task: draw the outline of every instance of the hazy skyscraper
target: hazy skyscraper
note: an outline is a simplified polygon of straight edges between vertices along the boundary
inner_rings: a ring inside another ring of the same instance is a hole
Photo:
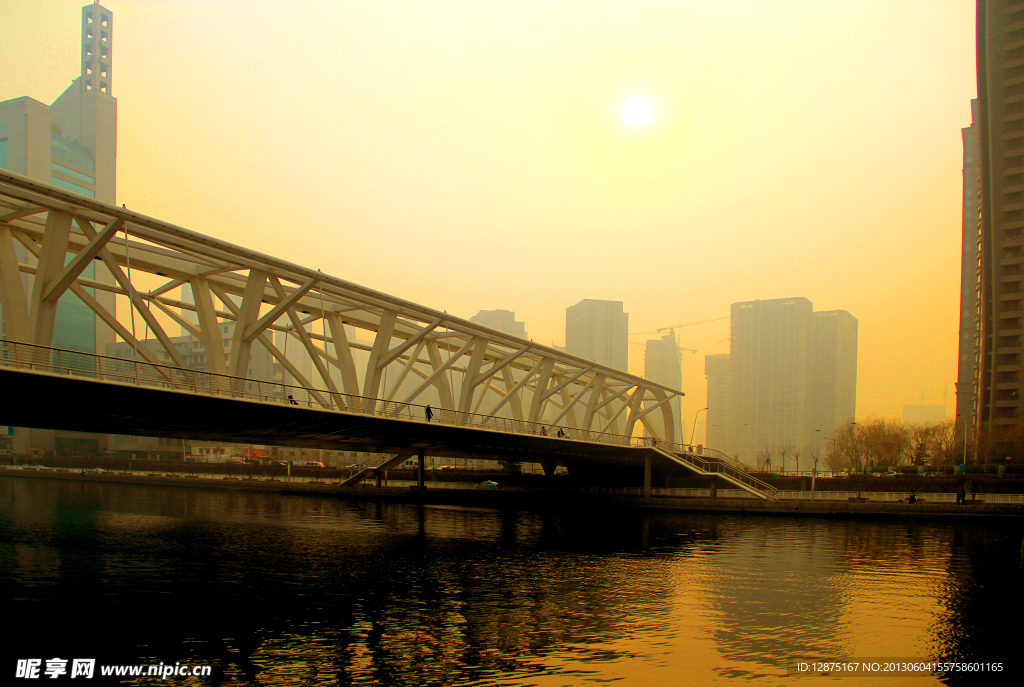
[[[27,96],[0,102],[0,167],[106,203],[115,203],[117,102],[112,93],[113,14],[101,5],[91,4],[82,8],[80,74],[49,107]]]
[[[1021,394],[1021,357],[1024,314],[1024,124],[1024,4],[1016,0],[979,0],[977,4],[977,41],[978,108],[974,123],[978,128],[981,173],[980,298],[980,352],[978,422],[980,426],[1007,426],[1019,423],[1024,416],[1024,398]]]
[[[82,7],[80,74],[50,107],[29,97],[22,97],[0,102],[0,167],[87,197],[113,204],[115,200],[116,152],[116,100],[111,94],[112,74],[113,14],[98,3]],[[53,339],[54,347],[102,354],[106,344],[114,342],[113,332],[104,325],[98,325],[93,311],[70,291],[59,299]],[[108,283],[114,282],[106,268],[93,262],[82,275]],[[89,290],[108,310],[113,311],[114,296],[111,292]],[[13,242],[18,262],[34,264],[35,259],[19,242]],[[32,276],[24,275],[23,282],[27,293],[31,291]]]
[[[628,314],[624,312],[622,301],[612,301],[586,299],[566,309],[566,349],[568,353],[623,371],[628,370]]]
[[[682,375],[680,357],[680,350],[674,332],[658,339],[648,340],[645,348],[644,371],[644,378],[675,389],[682,389]],[[684,443],[689,436],[684,432],[680,416],[681,404],[681,398],[677,396],[668,402],[672,407],[675,424],[673,435],[677,443]]]
[[[705,368],[708,384],[708,445],[752,462],[761,450],[786,448],[803,452],[822,443],[825,436],[844,423],[853,420],[856,410],[858,322],[849,312],[838,310],[815,313],[811,302],[803,297],[734,303],[731,316],[731,354],[706,356]]]
[[[117,102],[112,93],[113,13],[94,2],[81,9],[80,74],[50,106],[26,96],[0,102],[0,167],[77,194],[111,204],[115,203],[116,165]],[[52,343],[57,348],[102,354],[115,339],[114,334],[79,297],[69,291],[58,300]],[[98,451],[101,435],[33,430],[32,447],[56,450]],[[114,284],[113,277],[102,263],[92,262],[81,275],[108,284]],[[88,291],[109,313],[114,311],[115,294],[91,287]],[[15,256],[19,263],[34,265],[37,259],[17,241],[13,241]],[[17,450],[27,450],[27,433],[16,430]],[[31,293],[34,276],[22,273],[24,293]]]
[[[481,310],[475,315],[470,318],[471,321],[511,335],[526,339],[528,339],[524,323],[516,320],[515,311],[503,310],[498,310]]]
[[[730,393],[732,381],[731,374],[731,362],[729,354],[714,354],[705,356],[705,371],[707,386],[706,444],[731,455],[735,454],[734,445],[736,428],[732,424]]]
[[[800,446],[807,435],[808,418],[807,414],[810,337],[813,305],[803,297],[734,303],[731,308],[731,361],[732,365],[731,412],[737,437],[734,451],[745,458],[753,458],[759,450],[785,445],[794,449]]]
[[[811,445],[823,446],[828,434],[838,427],[854,420],[856,409],[857,362],[859,323],[849,312],[842,310],[813,312],[812,319],[812,339],[810,353],[808,423],[806,440]]]

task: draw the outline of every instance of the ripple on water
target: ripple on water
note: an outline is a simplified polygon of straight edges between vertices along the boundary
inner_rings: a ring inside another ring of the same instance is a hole
[[[1019,614],[1021,601],[999,590],[1021,588],[1021,534],[1019,529],[898,523],[585,510],[539,513],[360,502],[275,495],[101,485],[75,486],[48,481],[0,480],[0,595],[22,630],[6,649],[28,655],[51,651],[114,658],[215,665],[227,682],[267,684],[628,684],[697,684],[725,678],[775,684],[788,659],[807,657],[982,655],[1003,650],[1007,638],[994,632],[988,617]]]

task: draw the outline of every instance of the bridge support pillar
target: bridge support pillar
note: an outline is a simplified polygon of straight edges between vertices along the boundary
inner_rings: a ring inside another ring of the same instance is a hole
[[[717,476],[713,476],[710,478],[709,491],[709,495],[712,500],[717,499],[717,492],[718,480]]]
[[[643,494],[644,498],[651,498],[652,467],[652,458],[649,454],[645,455],[644,464],[644,481]]]
[[[379,470],[375,471],[376,487],[382,487],[382,482],[383,472]]]
[[[541,465],[547,478],[551,478],[555,475],[555,471],[557,467],[557,462],[552,460],[547,460],[545,461],[541,461]]]
[[[425,487],[425,454],[424,449],[420,449],[417,453],[417,481],[418,489],[423,490]]]

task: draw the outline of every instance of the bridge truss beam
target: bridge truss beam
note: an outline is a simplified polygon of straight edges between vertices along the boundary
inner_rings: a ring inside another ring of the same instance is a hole
[[[7,339],[51,347],[57,300],[71,291],[96,314],[97,326],[108,326],[140,359],[182,367],[190,366],[165,326],[178,324],[203,345],[206,356],[199,369],[246,378],[252,346],[264,347],[279,367],[327,408],[341,394],[408,403],[434,403],[452,411],[545,422],[582,430],[630,434],[641,424],[649,436],[675,443],[672,399],[682,392],[442,312],[121,208],[108,205],[0,169],[0,300]],[[86,263],[97,259],[106,269],[92,277],[84,277]],[[137,314],[153,339],[140,341],[134,328]],[[120,297],[125,311],[118,313],[113,296]],[[179,296],[184,285],[191,289],[191,299]],[[17,244],[25,258],[17,260]]]

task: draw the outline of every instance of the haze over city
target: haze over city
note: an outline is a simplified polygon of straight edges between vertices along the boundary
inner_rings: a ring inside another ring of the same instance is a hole
[[[817,310],[846,309],[860,320],[857,416],[899,416],[905,403],[954,404],[961,221],[961,128],[970,124],[970,99],[976,95],[974,2],[800,2],[368,3],[295,1],[291,2],[117,2],[118,205],[466,318],[483,309],[512,309],[537,343],[565,345],[565,308],[585,298],[623,300],[631,333],[727,315],[732,302],[797,296],[809,298]],[[64,90],[78,63],[79,0],[40,0],[9,4],[0,28],[0,60],[9,67],[0,83],[0,101],[26,94],[49,103]],[[683,356],[684,426],[705,403],[704,354],[729,352],[728,319],[679,330],[680,345],[700,352]],[[619,108],[638,93],[649,99],[654,115],[641,127],[624,120]],[[632,346],[628,371],[643,374],[643,348]]]

